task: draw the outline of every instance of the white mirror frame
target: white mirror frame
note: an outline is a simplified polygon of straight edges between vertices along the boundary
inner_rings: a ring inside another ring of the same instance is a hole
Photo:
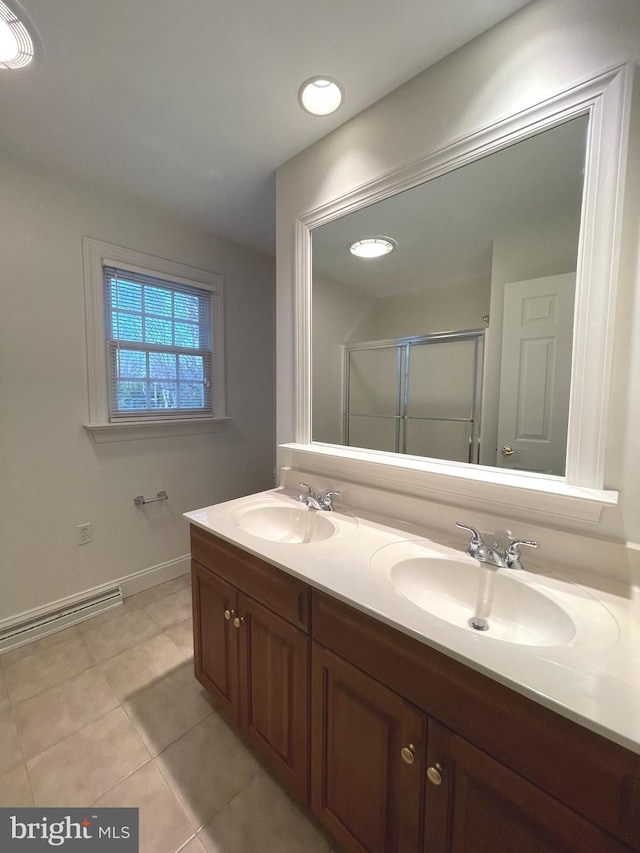
[[[299,466],[311,471],[340,473],[343,479],[377,483],[382,487],[447,497],[453,503],[488,501],[494,509],[529,510],[538,514],[597,522],[604,506],[617,504],[618,492],[603,490],[607,422],[614,330],[622,199],[630,109],[632,68],[627,64],[427,155],[416,162],[381,177],[300,216],[296,224],[296,443],[287,445]],[[568,434],[566,476],[562,478],[520,473],[494,468],[329,445],[311,442],[311,301],[312,279],[311,233],[314,228],[417,185],[585,113],[589,118],[581,228],[577,264],[577,289]]]

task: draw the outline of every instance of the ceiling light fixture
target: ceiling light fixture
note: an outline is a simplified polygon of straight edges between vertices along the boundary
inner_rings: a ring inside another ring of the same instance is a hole
[[[4,2],[0,0],[0,69],[16,69],[26,66],[32,61],[34,53],[33,42],[26,27],[17,16]]]
[[[330,114],[337,110],[343,102],[344,94],[341,84],[333,78],[325,76],[315,76],[305,81],[300,87],[298,93],[298,100],[303,109],[311,114],[323,116]]]
[[[382,257],[394,250],[397,246],[396,241],[389,237],[377,236],[358,239],[349,246],[350,253],[360,258],[370,259]]]

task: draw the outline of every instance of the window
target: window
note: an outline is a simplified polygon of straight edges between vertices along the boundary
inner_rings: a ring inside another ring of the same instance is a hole
[[[140,427],[146,427],[146,434],[166,434],[162,427],[172,427],[173,432],[201,431],[203,425],[224,419],[222,324],[222,280],[218,275],[84,238],[90,385],[90,422],[87,426],[98,440],[113,440],[123,437],[123,430],[134,428],[131,438],[140,435]]]
[[[108,391],[110,419],[136,416],[212,416],[211,377],[212,348],[211,327],[211,292],[152,277],[104,266],[105,318],[106,322]]]

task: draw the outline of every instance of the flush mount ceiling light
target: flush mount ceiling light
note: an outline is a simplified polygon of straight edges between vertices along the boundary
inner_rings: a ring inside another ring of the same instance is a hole
[[[25,26],[16,15],[4,2],[0,0],[0,69],[16,69],[26,66],[32,61],[34,53],[33,42]]]
[[[335,79],[325,76],[315,76],[305,81],[301,86],[298,92],[298,99],[301,106],[309,113],[322,116],[335,112],[343,102],[344,94],[341,84]]]
[[[373,236],[359,239],[351,244],[349,249],[352,254],[360,258],[371,259],[381,257],[391,252],[397,245],[396,241],[388,237],[378,236]]]

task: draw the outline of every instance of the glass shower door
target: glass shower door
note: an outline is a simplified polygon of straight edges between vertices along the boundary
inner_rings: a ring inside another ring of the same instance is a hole
[[[452,337],[448,339],[436,338],[408,344],[405,384],[405,427],[403,452],[412,455],[462,462],[476,461],[477,429],[477,394],[479,375],[478,337]]]
[[[351,349],[347,354],[348,363],[345,396],[345,445],[384,451],[400,452],[400,355],[397,345]]]
[[[345,349],[344,422],[344,445],[461,462],[477,462],[479,458],[481,381],[483,364],[484,330],[470,330],[354,345]]]

